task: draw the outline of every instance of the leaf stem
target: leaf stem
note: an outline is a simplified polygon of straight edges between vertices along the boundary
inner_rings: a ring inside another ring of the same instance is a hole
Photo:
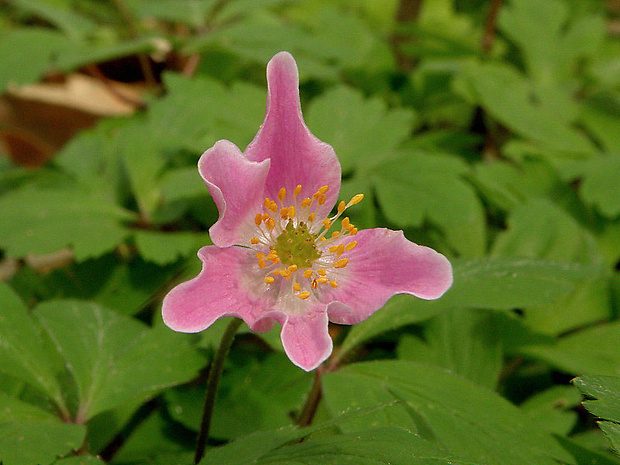
[[[315,414],[322,396],[322,387],[321,378],[322,372],[321,367],[316,369],[314,381],[311,389],[297,421],[297,425],[302,428],[310,425]]]
[[[205,400],[201,424],[197,440],[194,460],[194,464],[198,464],[203,457],[209,433],[212,415],[220,379],[223,371],[225,360],[234,340],[236,334],[243,321],[235,317],[227,327],[223,335],[218,348],[214,355],[208,375]]]

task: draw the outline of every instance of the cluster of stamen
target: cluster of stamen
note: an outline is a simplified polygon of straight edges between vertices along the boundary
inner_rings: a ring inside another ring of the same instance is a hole
[[[281,187],[276,200],[265,198],[263,205],[263,211],[254,216],[258,234],[250,239],[250,245],[257,250],[256,255],[258,266],[265,271],[264,284],[271,285],[284,282],[290,282],[292,294],[303,300],[309,298],[320,285],[328,285],[334,288],[338,287],[337,276],[339,270],[347,266],[349,259],[341,256],[356,247],[357,242],[353,240],[346,242],[345,236],[355,236],[358,231],[347,216],[340,221],[341,227],[330,232],[334,224],[347,208],[360,202],[363,198],[363,194],[357,194],[347,203],[341,201],[338,205],[336,214],[319,222],[316,219],[317,211],[326,201],[327,186],[320,187],[311,197],[300,198],[302,186],[298,184],[293,192],[292,199],[288,198],[286,189]]]

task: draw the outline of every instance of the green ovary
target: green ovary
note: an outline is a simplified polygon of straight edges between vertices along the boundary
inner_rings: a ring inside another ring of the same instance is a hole
[[[321,253],[316,249],[315,242],[318,236],[309,232],[306,224],[302,222],[296,227],[290,221],[277,239],[274,249],[282,264],[286,266],[296,265],[300,268],[312,267],[313,261],[321,257]]]

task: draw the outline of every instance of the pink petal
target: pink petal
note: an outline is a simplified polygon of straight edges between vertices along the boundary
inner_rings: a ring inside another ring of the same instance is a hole
[[[262,203],[264,199],[264,186],[270,166],[270,160],[264,160],[259,163],[248,161],[235,144],[225,140],[221,140],[203,154],[199,160],[198,167],[200,173],[206,183],[207,187],[219,210],[219,219],[209,230],[211,239],[216,246],[225,247],[238,244],[247,244],[255,232],[254,218],[257,213],[262,212]]]
[[[290,315],[282,325],[281,337],[284,348],[287,355],[293,363],[306,371],[310,371],[318,367],[332,352],[333,344],[328,332],[328,318],[323,305],[320,309],[307,311],[302,314],[298,314]]]
[[[294,59],[288,52],[280,52],[272,58],[267,67],[268,94],[266,115],[263,124],[252,142],[248,145],[245,154],[249,160],[259,162],[271,158],[271,165],[266,184],[266,194],[273,199],[277,198],[278,191],[283,187],[291,193],[298,184],[302,185],[301,197],[311,197],[316,190],[327,184],[330,188],[326,195],[326,202],[318,211],[317,216],[327,216],[337,199],[340,187],[341,168],[335,153],[331,146],[321,141],[310,132],[303,119],[299,96],[299,81],[298,70]]]
[[[252,289],[252,283],[247,281],[248,273],[252,271],[256,261],[247,250],[239,247],[219,248],[214,245],[201,248],[198,255],[203,263],[202,271],[196,278],[180,284],[171,290],[163,300],[162,313],[165,324],[175,331],[186,332],[198,332],[204,330],[219,318],[227,316],[235,316],[243,319],[254,331],[263,332],[270,329],[275,322],[268,314],[274,303],[270,296]]]
[[[355,238],[358,246],[341,257],[349,259],[348,265],[342,269],[337,277],[338,287],[326,289],[320,294],[320,300],[325,303],[329,303],[328,312],[331,321],[343,324],[353,324],[361,322],[383,306],[391,296],[402,293],[411,294],[423,299],[436,299],[445,293],[452,284],[452,269],[448,260],[442,255],[427,247],[417,245],[405,238],[402,232],[379,228],[359,231]]]

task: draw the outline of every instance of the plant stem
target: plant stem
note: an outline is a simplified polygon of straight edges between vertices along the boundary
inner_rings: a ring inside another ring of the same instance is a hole
[[[316,369],[314,382],[297,421],[297,425],[302,428],[310,425],[315,414],[322,396],[321,371],[321,367]]]
[[[235,335],[243,321],[240,319],[234,318],[227,327],[223,335],[218,348],[214,355],[208,375],[205,400],[201,424],[197,440],[194,460],[194,464],[198,464],[204,455],[205,448],[209,433],[210,425],[214,406],[220,379],[222,374],[226,357],[234,340]]]
[[[485,29],[481,44],[481,47],[484,53],[489,53],[491,50],[494,42],[496,25],[501,4],[501,0],[491,0],[491,2],[485,23]]]

